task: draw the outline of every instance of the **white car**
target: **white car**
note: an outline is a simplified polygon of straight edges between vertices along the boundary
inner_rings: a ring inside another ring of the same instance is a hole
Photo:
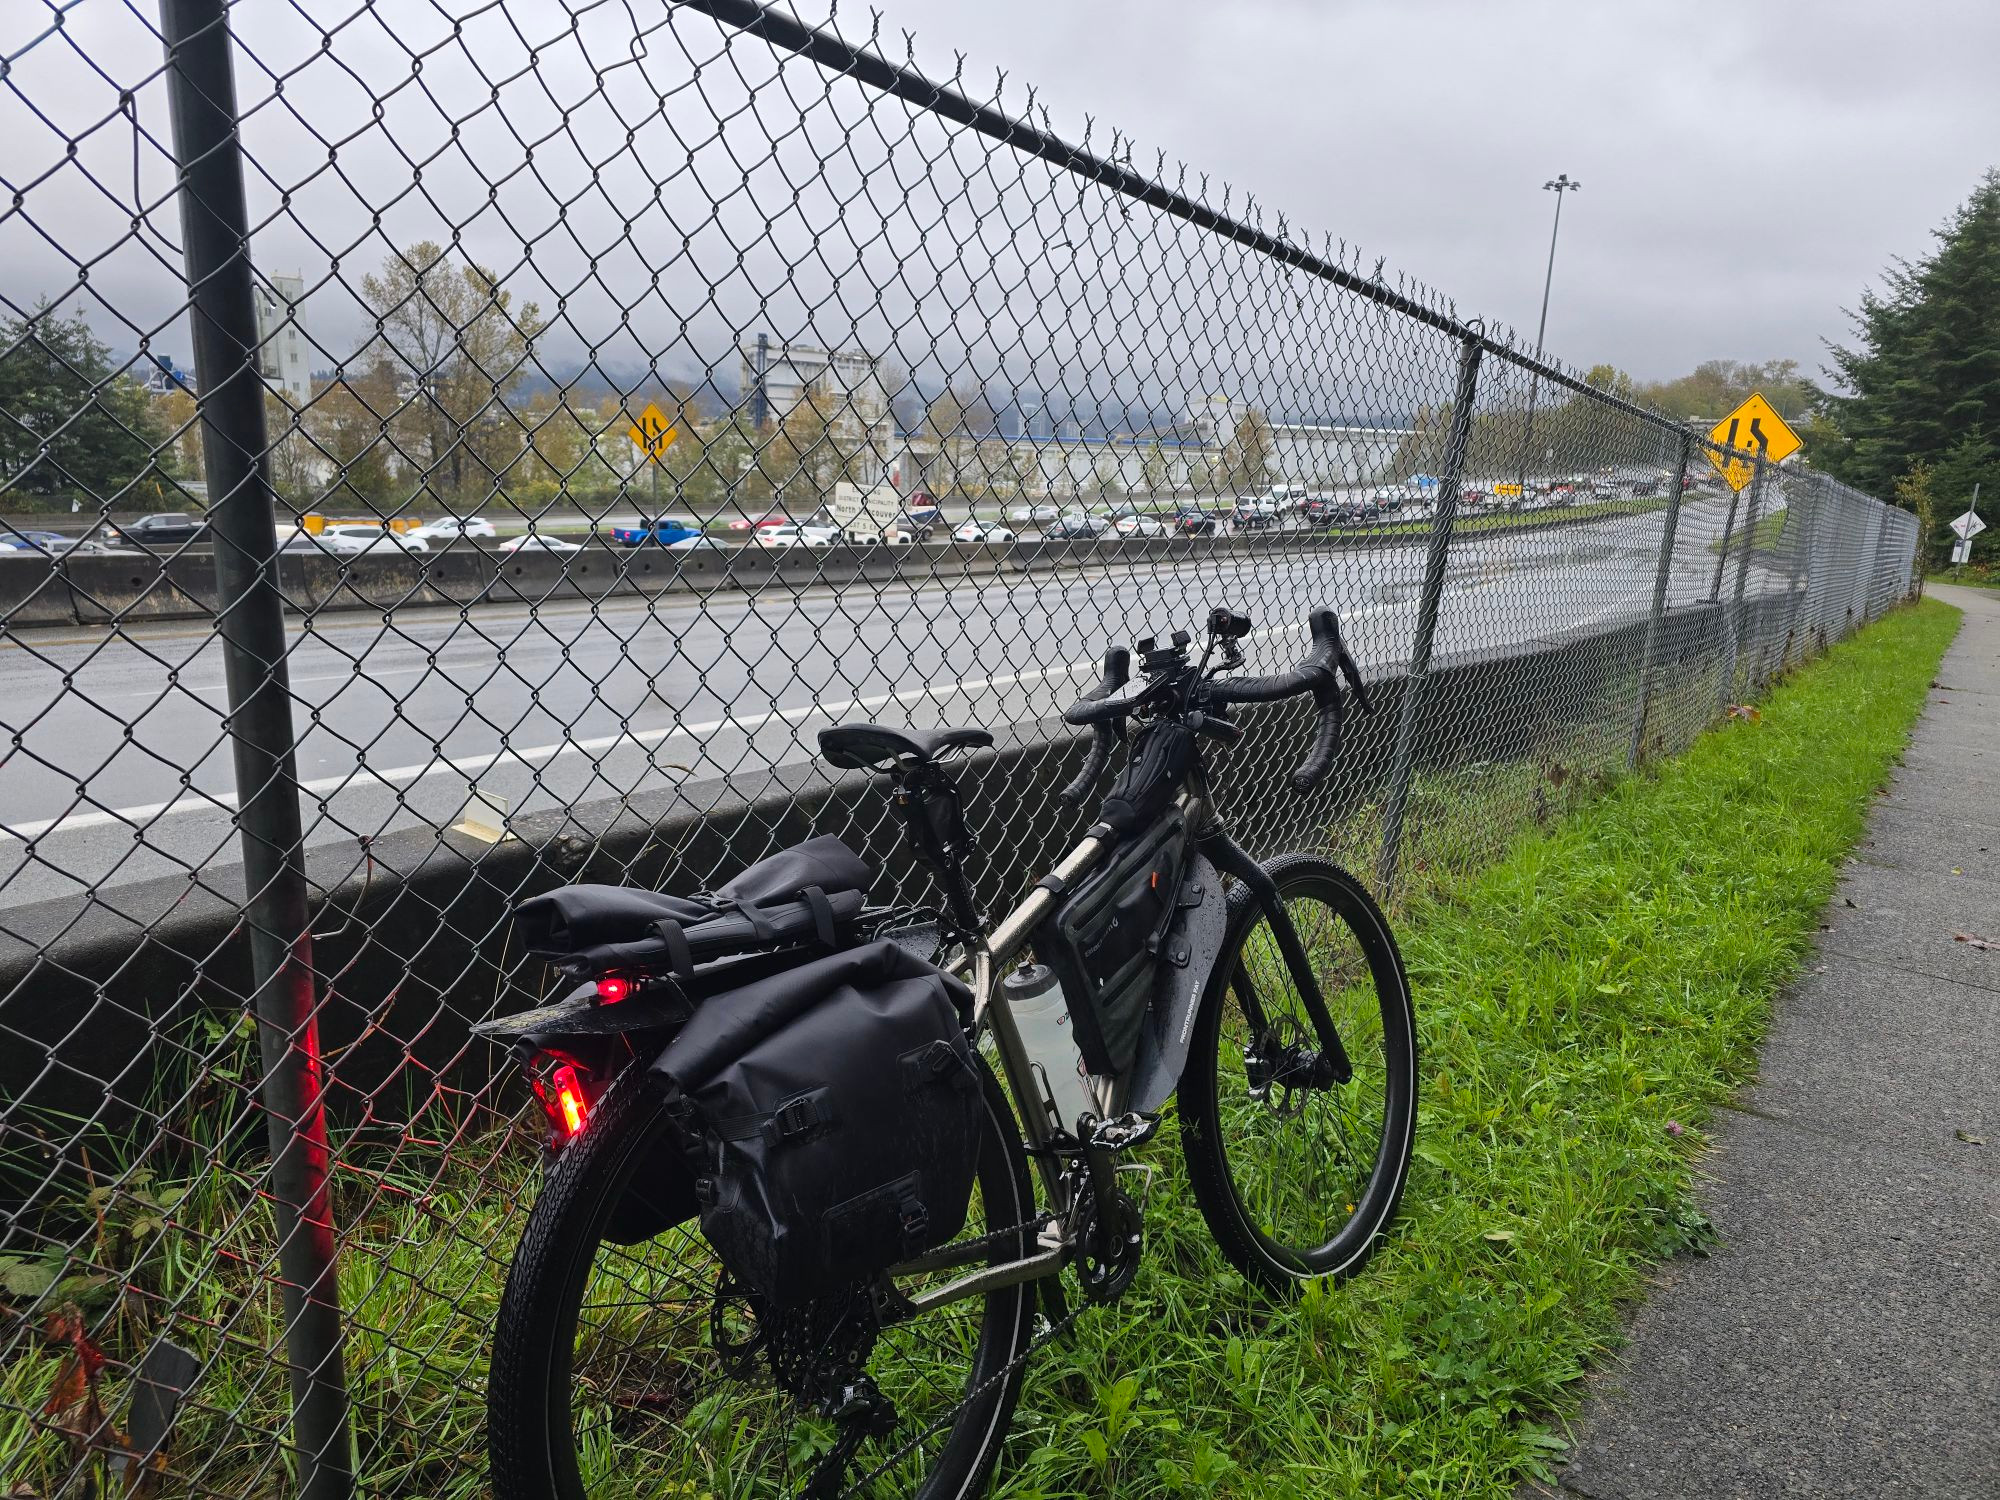
[[[359,551],[384,550],[397,550],[413,553],[426,553],[430,550],[429,543],[421,536],[363,524],[345,524],[325,527],[320,534],[321,538],[334,537],[347,538],[361,543]]]
[[[511,538],[501,543],[497,549],[501,553],[513,553],[523,551],[537,551],[566,554],[584,551],[583,545],[560,538],[531,533],[527,535]]]
[[[1119,535],[1144,538],[1168,536],[1168,529],[1157,517],[1140,514],[1129,514],[1116,518],[1115,527]]]
[[[474,539],[493,539],[498,536],[496,529],[490,521],[480,517],[449,518],[420,525],[405,534],[431,541],[446,541],[459,537]]]
[[[1058,507],[1052,503],[1016,507],[1009,515],[1009,519],[1017,523],[1048,523],[1058,520],[1060,513]]]
[[[371,544],[362,537],[340,534],[336,528],[315,535],[301,529],[293,531],[281,539],[280,548],[282,552],[331,556],[348,556],[359,555],[368,551]]]
[[[766,548],[783,549],[800,546],[816,549],[831,548],[839,537],[836,528],[785,523],[760,528],[755,533],[754,539],[757,546]]]
[[[666,544],[665,550],[680,552],[722,552],[728,549],[712,538],[702,535],[696,535]]]
[[[998,523],[971,519],[952,533],[954,542],[966,543],[1003,544],[1017,541],[1017,534],[1011,529]]]

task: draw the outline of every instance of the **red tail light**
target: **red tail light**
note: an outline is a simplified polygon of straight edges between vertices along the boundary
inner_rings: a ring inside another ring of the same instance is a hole
[[[600,1000],[605,1003],[616,1003],[624,1000],[631,992],[631,982],[625,979],[613,977],[607,977],[596,980],[596,991]]]
[[[581,1132],[588,1118],[588,1102],[580,1079],[574,1067],[564,1064],[556,1068],[552,1076],[552,1082],[559,1126],[568,1136],[573,1137]]]

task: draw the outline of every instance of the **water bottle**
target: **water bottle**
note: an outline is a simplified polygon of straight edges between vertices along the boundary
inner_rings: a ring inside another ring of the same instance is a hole
[[[1073,1133],[1083,1113],[1102,1114],[1102,1109],[1092,1096],[1080,1056],[1072,1038],[1069,1011],[1055,973],[1046,965],[1030,963],[1005,976],[1001,992],[1012,1014],[1026,1054],[1056,1105],[1060,1126]]]

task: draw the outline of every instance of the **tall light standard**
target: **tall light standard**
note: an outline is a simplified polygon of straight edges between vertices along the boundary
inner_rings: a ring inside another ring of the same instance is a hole
[[[1565,193],[1580,190],[1581,184],[1564,173],[1544,184],[1544,190],[1556,192],[1557,199],[1545,280],[1544,294],[1538,328],[1535,358],[1539,363],[1543,353],[1543,344],[1563,197]],[[1531,374],[1531,390],[1526,416],[1519,468],[1522,501],[1526,499],[1525,474],[1532,441],[1532,420],[1538,388],[1538,371]]]

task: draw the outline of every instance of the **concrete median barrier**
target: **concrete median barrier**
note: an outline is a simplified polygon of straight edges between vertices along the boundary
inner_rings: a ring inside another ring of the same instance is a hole
[[[916,587],[957,579],[1087,567],[1172,565],[1206,558],[1423,546],[1423,533],[1399,528],[1393,531],[1263,531],[1229,535],[1077,540],[1030,538],[998,545],[935,542],[903,546],[766,549],[752,545],[681,553],[658,547],[622,548],[593,544],[573,553],[522,549],[507,553],[460,543],[424,555],[380,552],[348,557],[289,551],[277,560],[287,609],[294,613],[352,610],[378,612],[410,607],[468,608],[711,591],[903,583]],[[53,559],[31,554],[0,554],[0,615],[10,629],[213,618],[217,611],[212,559],[207,550],[161,557],[140,553]],[[1508,537],[1599,524],[1618,517],[1591,515],[1516,526],[1487,535]]]

